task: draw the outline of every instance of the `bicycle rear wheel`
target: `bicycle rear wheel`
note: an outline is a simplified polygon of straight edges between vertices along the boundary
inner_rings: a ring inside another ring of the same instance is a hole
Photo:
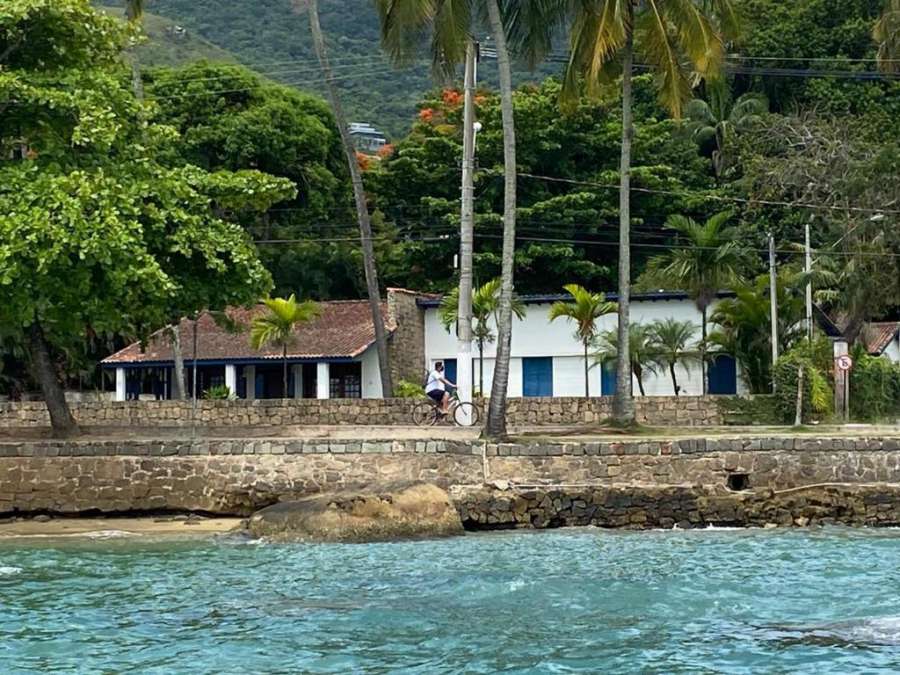
[[[456,425],[466,427],[477,426],[480,420],[480,409],[472,403],[468,402],[464,402],[456,405],[453,411],[453,420]]]
[[[413,423],[417,426],[431,426],[435,424],[437,418],[436,413],[436,408],[434,404],[424,401],[414,407],[412,415]]]

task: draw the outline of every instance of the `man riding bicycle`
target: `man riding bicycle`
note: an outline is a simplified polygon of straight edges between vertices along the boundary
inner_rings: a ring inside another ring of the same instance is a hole
[[[449,411],[450,396],[446,389],[448,387],[456,388],[456,385],[448,380],[444,376],[444,365],[442,361],[437,361],[434,366],[434,370],[429,373],[425,386],[425,393],[430,398],[440,407],[442,414],[447,415]]]

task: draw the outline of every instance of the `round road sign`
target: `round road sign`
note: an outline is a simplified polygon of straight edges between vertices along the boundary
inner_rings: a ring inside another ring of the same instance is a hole
[[[850,370],[853,366],[853,361],[850,356],[845,354],[840,356],[836,358],[836,364],[837,368],[841,370],[846,371]]]

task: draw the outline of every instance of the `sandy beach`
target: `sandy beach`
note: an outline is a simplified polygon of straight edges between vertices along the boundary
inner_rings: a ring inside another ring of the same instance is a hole
[[[76,536],[108,532],[123,532],[134,535],[205,534],[216,534],[227,533],[240,527],[243,519],[231,517],[208,518],[181,516],[161,516],[157,517],[68,518],[56,517],[46,521],[31,519],[8,519],[0,520],[0,539],[10,537],[43,537]]]

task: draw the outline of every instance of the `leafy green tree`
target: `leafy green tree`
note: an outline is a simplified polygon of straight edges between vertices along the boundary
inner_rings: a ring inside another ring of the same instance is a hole
[[[885,0],[884,11],[875,24],[873,30],[873,37],[878,45],[878,58],[880,68],[887,73],[895,73],[900,72],[900,0]]]
[[[500,298],[501,280],[496,278],[474,289],[472,297],[473,336],[478,345],[479,359],[479,392],[483,397],[484,393],[483,360],[484,346],[494,341],[496,337],[491,325],[491,319],[496,326]],[[459,287],[455,286],[442,299],[439,309],[439,314],[442,325],[448,330],[456,324],[459,304],[458,299]],[[526,312],[524,304],[518,297],[514,297],[513,306],[514,313],[520,319],[524,319]]]
[[[312,301],[297,302],[296,297],[293,293],[289,298],[267,298],[262,301],[268,310],[264,314],[253,319],[250,334],[250,344],[255,349],[259,349],[268,344],[273,344],[282,346],[283,370],[283,397],[288,398],[288,362],[287,349],[295,339],[294,333],[297,327],[314,319],[320,314],[320,309],[316,303]]]
[[[762,93],[748,92],[733,100],[730,87],[723,80],[707,85],[708,100],[696,99],[689,102],[685,108],[686,128],[702,151],[710,155],[717,179],[721,181],[733,161],[727,154],[730,139],[733,134],[748,130],[755,124],[759,123],[763,113],[768,112],[768,101]]]
[[[666,225],[680,235],[676,247],[651,259],[639,282],[640,286],[647,288],[667,287],[686,291],[693,300],[701,314],[701,337],[700,348],[703,365],[703,395],[707,392],[706,364],[707,316],[709,307],[719,292],[740,282],[747,257],[735,239],[735,230],[726,224],[733,215],[729,212],[720,212],[710,218],[702,225],[689,218],[677,215],[669,217]]]
[[[660,352],[655,340],[653,326],[636,322],[629,325],[629,369],[625,377],[634,376],[638,383],[640,393],[643,397],[645,393],[643,378],[646,373],[656,374],[662,363]],[[617,362],[620,353],[619,344],[619,334],[616,328],[601,333],[596,344],[595,362],[602,365],[608,362]]]
[[[54,431],[62,435],[77,431],[64,397],[57,369],[65,354],[82,348],[87,337],[142,336],[198,309],[248,303],[269,289],[272,280],[258,259],[252,243],[240,227],[221,218],[226,213],[265,208],[295,193],[292,183],[253,171],[209,173],[193,166],[172,166],[162,161],[178,138],[173,129],[153,123],[122,82],[120,60],[126,34],[122,23],[93,9],[87,0],[11,0],[0,14],[0,109],[0,156],[14,158],[0,163],[0,285],[5,302],[0,305],[0,322],[10,328],[13,340],[24,346],[48,407]]]
[[[583,345],[584,357],[585,398],[589,398],[589,370],[590,366],[588,352],[590,345],[597,335],[597,321],[601,316],[615,312],[617,308],[616,303],[606,301],[604,294],[591,292],[577,284],[569,284],[563,287],[572,297],[572,302],[557,301],[550,307],[549,321],[553,321],[558,318],[564,318],[576,324],[575,336]]]
[[[619,316],[618,327],[620,348],[617,365],[617,388],[614,403],[614,417],[621,423],[632,423],[635,415],[631,384],[628,349],[631,273],[631,216],[630,209],[633,127],[633,77],[635,52],[639,54],[655,73],[660,102],[678,119],[691,93],[691,76],[714,80],[720,76],[725,54],[724,42],[738,34],[737,10],[732,0],[713,0],[701,3],[687,0],[587,0],[572,4],[570,27],[570,54],[564,77],[564,99],[571,100],[582,93],[581,79],[589,96],[601,96],[602,86],[621,65],[622,83],[622,120],[620,173],[618,294]],[[569,4],[559,0],[551,0],[545,4],[545,15],[537,20],[544,27],[545,37],[531,40],[535,47],[531,53],[537,57],[548,49],[551,41],[547,36],[565,15],[561,8]]]
[[[735,297],[724,299],[718,303],[710,318],[716,329],[709,335],[709,342],[713,347],[733,356],[740,366],[742,375],[752,394],[770,393],[772,386],[771,311],[768,275],[761,275],[748,284],[742,284],[735,289]],[[806,335],[803,325],[805,302],[801,277],[784,268],[779,275],[776,283],[779,353],[785,354]]]
[[[689,320],[681,321],[671,318],[657,320],[651,324],[652,338],[657,350],[660,363],[668,367],[672,380],[674,396],[679,396],[681,388],[678,383],[676,375],[676,366],[682,364],[686,369],[688,363],[698,360],[694,342],[696,331],[695,325]]]

